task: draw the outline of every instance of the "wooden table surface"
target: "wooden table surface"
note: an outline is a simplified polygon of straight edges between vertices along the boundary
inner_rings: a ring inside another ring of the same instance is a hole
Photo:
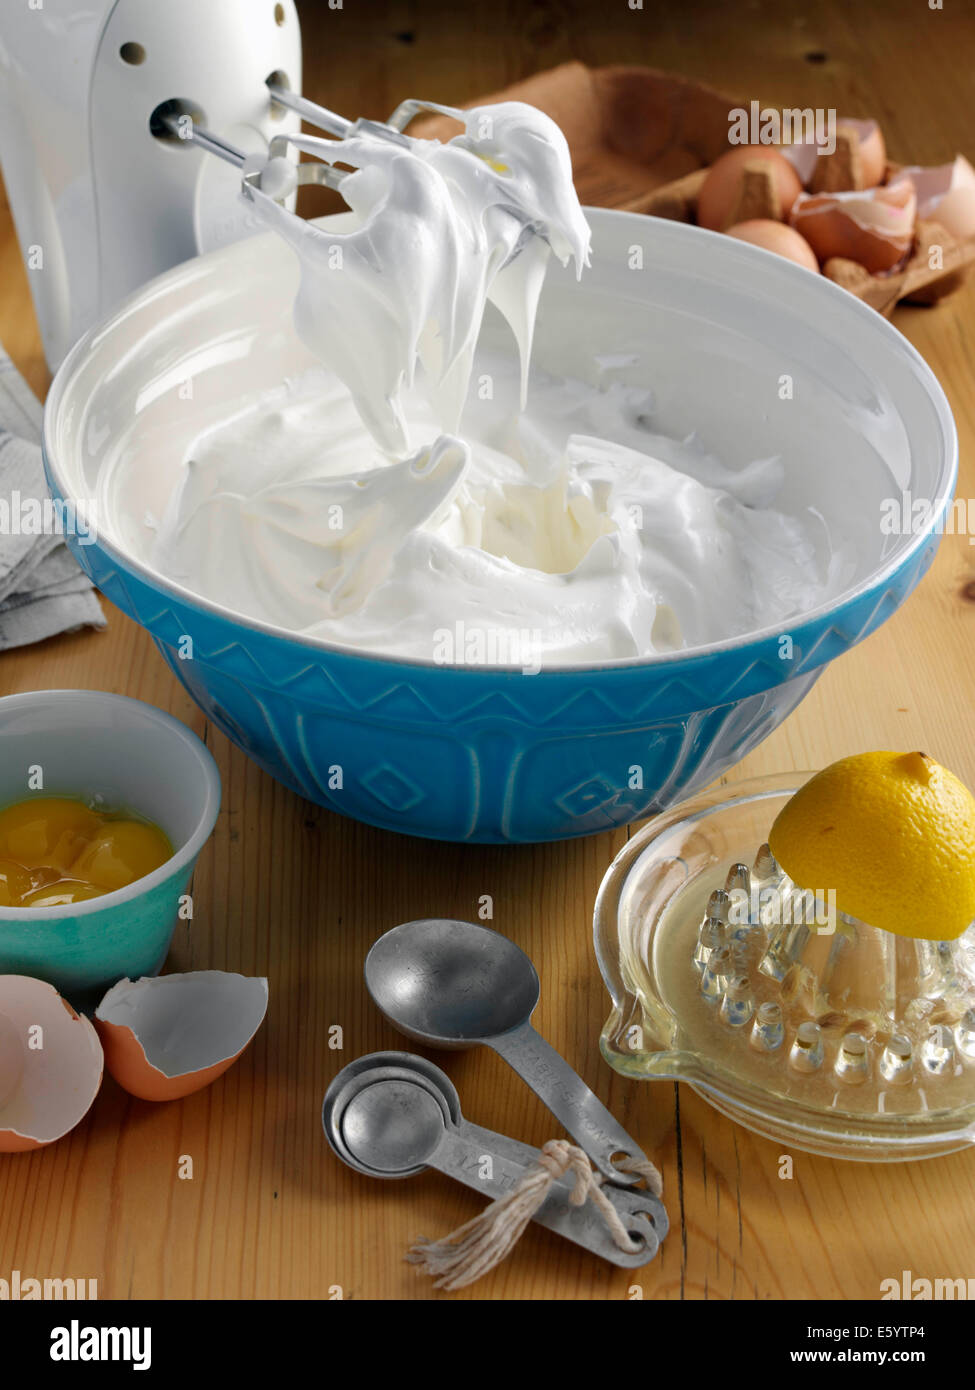
[[[73,635],[0,657],[0,692],[80,686],[122,692],[169,710],[206,738],[223,775],[223,811],[195,875],[193,930],[178,932],[168,969],[221,968],[268,975],[272,999],[266,1024],[241,1063],[211,1089],[161,1107],[131,1099],[108,1080],[82,1126],[46,1151],[0,1158],[0,1275],[97,1277],[102,1298],[427,1298],[440,1296],[401,1259],[412,1237],[443,1234],[476,1212],[480,1199],[434,1174],[387,1185],[356,1176],[329,1154],[318,1116],[327,1081],[353,1056],[401,1042],[368,1002],[360,971],[368,945],[391,924],[419,916],[475,917],[481,894],[494,896],[496,927],[517,941],[538,964],[543,988],[536,1023],[662,1166],[672,1229],[659,1258],[636,1275],[614,1270],[535,1227],[503,1266],[460,1296],[478,1299],[624,1299],[635,1282],[652,1298],[878,1298],[882,1279],[908,1269],[927,1278],[975,1275],[975,1153],[912,1165],[870,1166],[795,1154],[793,1179],[780,1178],[780,1148],[727,1121],[684,1086],[624,1082],[601,1061],[596,1042],[608,1005],[591,949],[591,910],[598,883],[627,832],[538,847],[466,848],[401,838],[331,815],[282,790],[209,726],[168,671],[144,632],[106,603],[108,632]],[[629,7],[625,0],[471,0],[461,5],[347,0],[343,10],[303,5],[307,94],[351,115],[383,116],[406,94],[460,102],[572,57],[589,63],[646,62],[773,105],[824,106],[881,120],[893,158],[932,164],[975,149],[975,14],[956,0],[932,11],[924,0],[839,0],[784,6],[770,0]],[[815,767],[862,748],[924,748],[975,787],[972,693],[975,687],[975,552],[966,536],[946,537],[933,568],[906,606],[873,637],[831,666],[798,711],[731,775]],[[925,356],[946,390],[959,427],[962,496],[975,496],[975,285],[936,310],[899,309],[894,322]],[[470,1118],[539,1145],[558,1131],[546,1111],[493,1053],[453,1054],[446,1063]],[[7,206],[0,207],[0,338],[40,395],[48,381]],[[192,1154],[195,1178],[180,1182],[176,1163]],[[331,1026],[343,1029],[344,1051],[329,1050]]]

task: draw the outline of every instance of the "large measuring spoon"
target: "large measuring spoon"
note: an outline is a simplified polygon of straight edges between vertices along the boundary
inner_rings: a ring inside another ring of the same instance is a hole
[[[431,1167],[492,1199],[508,1192],[539,1159],[539,1151],[465,1121],[456,1091],[445,1074],[435,1065],[409,1053],[375,1053],[347,1065],[331,1082],[323,1102],[323,1128],[332,1149],[346,1164],[369,1177],[406,1178]],[[532,1220],[620,1267],[638,1267],[652,1260],[667,1229],[667,1217],[661,1202],[648,1193],[605,1186],[603,1190],[640,1249],[631,1253],[621,1250],[612,1239],[603,1217],[590,1202],[574,1208],[570,1203],[573,1181],[565,1177],[555,1180]]]
[[[482,1043],[497,1051],[530,1086],[585,1151],[599,1172],[619,1186],[638,1183],[640,1175],[621,1171],[613,1157],[647,1161],[638,1146],[567,1063],[531,1026],[530,1019],[540,997],[539,978],[531,961],[518,946],[494,930],[463,921],[444,919],[424,919],[399,925],[380,937],[368,952],[364,969],[367,988],[378,1008],[399,1031],[418,1042],[434,1048],[464,1048]]]

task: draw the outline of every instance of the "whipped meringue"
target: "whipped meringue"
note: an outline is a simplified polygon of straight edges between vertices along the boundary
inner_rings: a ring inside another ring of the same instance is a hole
[[[529,369],[535,313],[549,256],[582,272],[589,259],[589,231],[572,187],[568,149],[556,125],[531,107],[506,103],[466,113],[464,134],[452,141],[298,138],[298,143],[330,161],[357,166],[341,187],[358,223],[349,233],[303,222],[254,189],[254,210],[297,251],[302,274],[294,310],[295,331],[321,364],[297,380],[273,384],[235,416],[209,428],[193,442],[156,538],[152,563],[185,587],[242,615],[366,653],[457,664],[495,660],[526,670],[645,657],[728,638],[789,618],[825,597],[830,580],[829,538],[816,515],[789,516],[772,508],[784,471],[777,457],[731,471],[690,440],[664,440],[649,431],[648,389],[615,382],[609,362],[598,386]],[[477,344],[487,301],[500,310],[511,331],[508,350]]]

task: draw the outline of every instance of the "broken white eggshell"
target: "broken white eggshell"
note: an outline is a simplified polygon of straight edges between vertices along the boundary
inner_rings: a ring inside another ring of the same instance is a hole
[[[119,1085],[138,1098],[154,1101],[174,1100],[204,1088],[224,1073],[243,1052],[264,1020],[268,999],[267,979],[217,971],[202,971],[120,981],[105,994],[94,1016],[104,1050],[106,1068]]]
[[[97,1034],[89,1019],[76,1013],[51,985],[28,976],[0,975],[0,1152],[21,1152],[45,1146],[64,1136],[82,1120],[93,1102],[101,1084],[104,1058]]]
[[[919,219],[936,221],[955,237],[965,238],[975,233],[975,170],[965,156],[959,155],[952,163],[928,168],[909,166],[901,169],[890,180],[890,188],[906,182],[914,188],[917,198]]]

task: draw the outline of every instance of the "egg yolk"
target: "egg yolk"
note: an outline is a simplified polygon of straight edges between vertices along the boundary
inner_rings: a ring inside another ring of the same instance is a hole
[[[153,825],[131,820],[120,820],[106,824],[81,852],[71,867],[72,875],[108,891],[113,891],[149,874],[166,862],[172,852],[168,841],[161,831]]]
[[[28,868],[44,865],[66,871],[87,842],[100,828],[101,818],[82,802],[66,798],[44,797],[17,803],[0,812],[0,856],[10,859]]]
[[[0,906],[19,906],[23,897],[33,886],[30,873],[21,865],[12,860],[4,858],[0,860]]]
[[[54,907],[82,902],[119,889],[155,871],[173,855],[172,845],[160,828],[130,815],[97,812],[78,799],[38,796],[0,811],[0,907]]]
[[[77,880],[66,878],[54,883],[28,892],[18,905],[24,907],[55,907],[83,901],[103,895],[105,890],[94,885]]]

